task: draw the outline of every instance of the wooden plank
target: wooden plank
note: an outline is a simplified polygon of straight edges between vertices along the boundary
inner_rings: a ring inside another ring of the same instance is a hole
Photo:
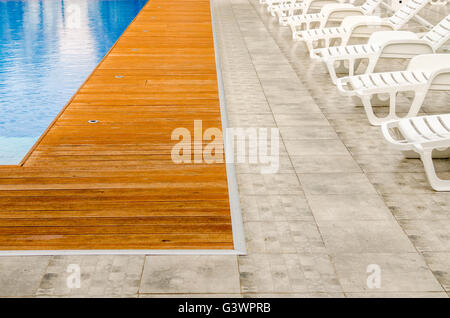
[[[46,235],[0,235],[0,245],[5,250],[16,250],[20,249],[33,250],[48,250],[60,249],[62,245],[66,249],[117,249],[118,245],[125,249],[145,249],[150,246],[154,249],[195,249],[200,248],[213,249],[230,249],[229,242],[232,238],[231,234],[158,234],[135,234],[79,235],[54,235],[50,234]]]
[[[178,127],[188,128],[193,135],[194,120],[201,120],[203,128],[221,128],[221,121],[209,1],[177,0],[153,0],[148,2],[114,46],[56,118],[20,166],[0,166],[0,250],[121,249],[233,249],[233,242],[225,163],[196,163],[175,164],[171,158],[171,149],[178,141],[171,140],[171,132]],[[98,120],[95,124],[87,123],[93,119]],[[201,148],[209,142],[203,140]],[[218,154],[223,154],[223,149],[218,149]]]

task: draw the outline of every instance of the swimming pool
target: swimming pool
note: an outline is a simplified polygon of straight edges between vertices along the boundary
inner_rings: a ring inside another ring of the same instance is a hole
[[[18,164],[24,156],[112,46],[148,0],[0,0],[0,65],[0,164]]]

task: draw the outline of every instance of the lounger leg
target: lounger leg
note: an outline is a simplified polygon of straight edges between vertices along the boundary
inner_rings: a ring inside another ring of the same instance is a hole
[[[340,38],[341,40],[339,45],[342,46],[347,46],[350,39],[351,35],[345,35],[347,36],[343,36]]]
[[[376,56],[370,56],[369,58],[369,62],[367,67],[365,71],[365,74],[373,73],[378,61],[379,57],[379,55],[374,55]]]
[[[289,25],[290,28],[292,33],[292,38],[295,39],[295,34],[297,31],[297,27],[292,21]]]
[[[357,69],[358,70],[359,67],[362,62],[362,59],[358,58],[356,59],[354,59],[354,73]]]
[[[409,111],[407,115],[407,117],[411,117],[416,116],[419,112],[424,100],[426,96],[426,91],[424,90],[419,90],[415,92],[415,95]]]
[[[391,92],[389,95],[389,113],[385,118],[380,118],[375,115],[373,111],[373,104],[371,100],[371,96],[365,96],[361,98],[366,111],[366,113],[371,124],[375,125],[379,125],[388,120],[396,119],[400,118],[396,115],[397,92]],[[422,105],[426,95],[426,90],[419,90],[419,92],[416,92],[412,103],[409,111],[406,117],[412,117],[417,115]]]
[[[337,74],[343,74],[346,76],[353,76],[358,68],[361,62],[361,59],[348,58],[348,63],[349,63],[348,67],[345,67],[345,61],[347,60],[334,60],[328,61],[326,62],[329,73],[333,83],[336,84],[338,78]],[[335,67],[335,62],[339,63],[339,65]]]
[[[334,84],[336,84],[338,79],[336,72],[335,66],[334,65],[334,61],[327,61],[326,63],[331,79]]]
[[[439,191],[450,191],[450,180],[443,180],[439,178],[436,174],[436,173],[432,158],[432,150],[425,150],[421,155],[421,159],[424,165],[425,172],[431,186],[434,190]]]
[[[369,121],[372,125],[380,125],[381,123],[379,118],[374,114],[373,107],[371,103],[371,99],[372,95],[368,95],[370,96],[362,96],[361,99]]]
[[[396,119],[398,119],[398,116],[396,114],[396,92],[392,92],[391,94],[390,92],[389,105],[389,114],[385,117],[381,118],[376,116],[374,112],[373,107],[374,107],[371,100],[373,95],[366,96],[362,96],[361,99],[369,121],[372,125],[378,126],[385,122],[389,120]]]
[[[308,51],[310,52],[314,49],[314,45],[312,40],[307,40],[305,41]]]
[[[388,118],[391,119],[397,119],[396,112],[397,92],[391,92],[389,95],[389,113]]]
[[[354,76],[355,70],[355,59],[352,58],[348,60],[348,62],[349,76]],[[359,66],[359,63],[358,64]]]
[[[332,46],[337,46],[335,45],[338,39],[332,38],[326,38],[325,43],[324,41],[325,45],[325,46],[323,47],[328,48]]]
[[[280,10],[278,13],[278,17],[279,23],[280,25],[285,26],[287,25],[287,21],[289,14],[287,14],[284,12]]]

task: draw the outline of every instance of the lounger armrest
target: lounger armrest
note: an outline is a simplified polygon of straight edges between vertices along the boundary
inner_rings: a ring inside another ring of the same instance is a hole
[[[408,40],[390,40],[386,41],[385,45],[381,46],[384,47],[390,44],[411,44],[424,45],[432,49],[432,47],[428,41],[420,39],[412,39]],[[430,52],[429,54],[431,54]]]
[[[349,16],[364,16],[364,12],[361,8],[357,7],[348,7],[346,8],[338,8],[324,12],[321,13],[325,14],[328,18],[329,17],[344,19]]]
[[[410,40],[419,39],[419,38],[416,33],[408,31],[375,31],[370,37],[368,41],[368,44],[375,44],[379,46],[383,46],[386,42],[396,40],[403,40],[405,41]]]
[[[429,42],[425,40],[419,39],[412,40],[390,40],[380,45],[381,47],[380,54],[385,57],[391,56],[392,57],[410,57],[421,54],[428,54],[434,52],[433,48]]]
[[[413,145],[409,143],[404,140],[400,140],[393,138],[390,132],[390,129],[399,127],[398,126],[398,120],[396,120],[392,121],[386,122],[381,125],[381,130],[383,135],[387,142],[388,142],[393,145],[397,149],[402,150],[404,151],[413,149]]]
[[[314,49],[310,51],[310,58],[316,60],[321,60],[322,58],[320,54],[319,56],[319,52],[323,49],[321,48],[317,48],[319,49]]]
[[[338,79],[336,83],[336,85],[338,89],[343,95],[348,96],[354,96],[355,94],[355,90],[350,90],[348,85],[350,82],[350,77],[343,77],[339,79]]]

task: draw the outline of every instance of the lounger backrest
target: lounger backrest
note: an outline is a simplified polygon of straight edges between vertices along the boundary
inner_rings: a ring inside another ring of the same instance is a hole
[[[372,14],[375,9],[380,5],[381,1],[382,0],[368,0],[363,4],[362,3],[361,8],[365,16],[366,15]]]
[[[296,0],[268,0],[267,3],[269,5],[274,5],[292,3],[296,2]]]
[[[392,24],[396,30],[401,28],[421,10],[430,0],[410,0],[403,5],[387,20]]]
[[[425,54],[416,56],[411,59],[406,70],[411,71],[424,71],[432,73],[444,68],[450,68],[450,54],[446,54],[442,53],[443,54]]]
[[[417,40],[418,38],[417,34],[414,33],[409,31],[377,31],[379,32],[374,32],[370,37],[368,43],[368,44],[381,46],[385,43],[387,38],[391,41],[400,41],[404,42],[408,40]]]
[[[450,54],[426,54],[422,55],[419,55],[412,58],[408,66],[408,71],[418,72],[426,72],[432,81],[429,89],[438,90],[450,90]]]
[[[429,41],[432,46],[434,50],[436,50],[450,39],[450,15],[448,15],[427,33],[423,36],[423,39]]]

